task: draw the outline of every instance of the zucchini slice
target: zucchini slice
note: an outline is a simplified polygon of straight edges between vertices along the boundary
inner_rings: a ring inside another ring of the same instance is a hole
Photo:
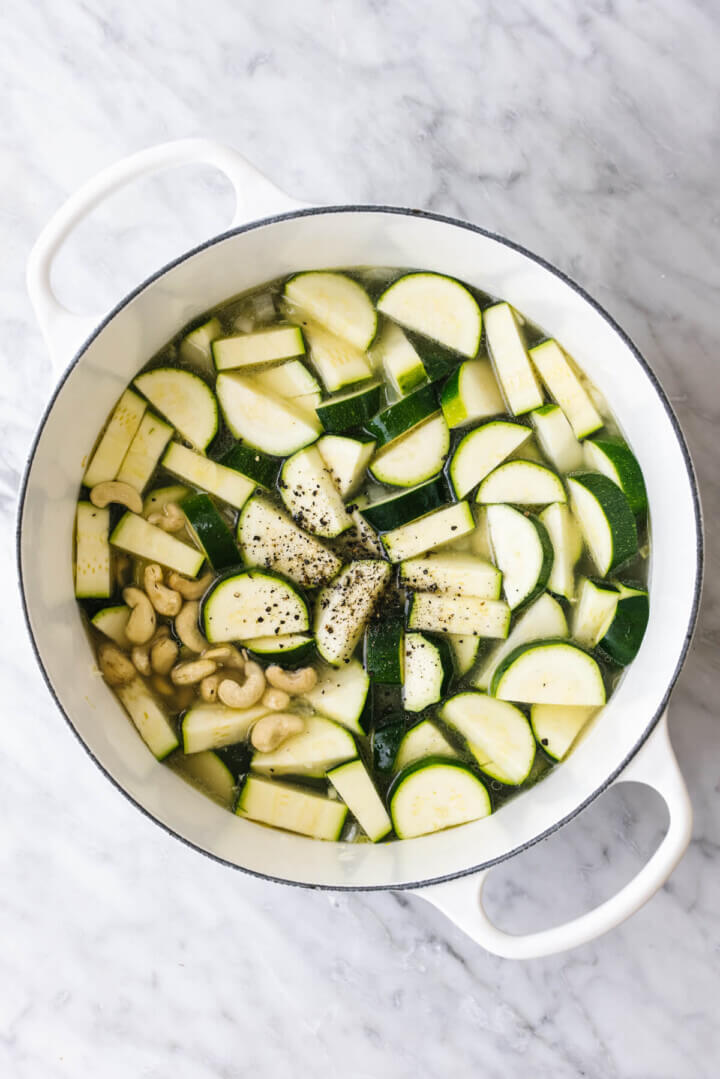
[[[322,777],[330,770],[340,764],[357,756],[357,749],[354,738],[347,728],[319,715],[314,715],[305,718],[305,730],[289,738],[274,750],[254,753],[252,759],[252,771],[274,776],[292,775],[310,777]]]
[[[377,327],[377,314],[369,297],[362,286],[344,274],[321,271],[310,271],[295,275],[285,284],[284,297],[288,303],[304,312],[335,335],[350,343],[359,350],[366,350],[375,336]]]
[[[270,572],[251,569],[218,580],[206,594],[202,614],[206,639],[211,643],[242,641],[260,636],[273,634],[304,633],[309,629],[309,616],[306,602],[290,582]]]
[[[231,771],[219,755],[213,751],[207,750],[195,754],[183,755],[179,760],[179,770],[183,776],[189,779],[206,793],[215,798],[222,804],[228,807],[232,805],[235,794],[235,779]]]
[[[316,411],[322,400],[322,393],[320,385],[315,377],[301,360],[291,360],[253,372],[251,376],[254,383],[260,390],[280,398],[288,400],[313,423],[317,420]]]
[[[141,678],[137,677],[127,684],[113,687],[115,692],[146,745],[158,760],[163,760],[178,747],[179,743],[173,726],[161,703],[149,690]]]
[[[305,532],[294,523],[291,518],[263,496],[257,495],[248,501],[240,514],[237,529],[237,537],[244,562],[249,565],[269,568],[287,576],[302,586],[313,587],[324,584],[337,574],[342,564],[338,556],[315,537]]]
[[[594,563],[599,573],[603,576],[623,565],[637,554],[638,548],[637,532],[634,515],[623,491],[603,474],[584,472],[574,474],[567,479],[573,513],[580,527]]]
[[[256,659],[266,663],[278,663],[285,667],[291,668],[303,666],[313,658],[315,653],[314,639],[306,634],[294,634],[265,636],[247,639],[243,645]]]
[[[466,287],[450,277],[434,273],[420,272],[408,274],[398,279],[381,295],[377,305],[379,311],[394,321],[471,359],[477,354],[482,330],[482,317],[479,305]]]
[[[188,495],[179,505],[185,515],[191,535],[204,552],[209,563],[217,573],[238,564],[240,560],[239,552],[230,529],[208,495],[203,493]]]
[[[593,706],[584,706],[536,704],[531,707],[531,722],[535,738],[549,757],[557,761],[564,759],[577,738],[580,732],[597,712],[597,708]]]
[[[547,404],[532,412],[530,416],[540,447],[555,469],[563,474],[582,468],[584,458],[583,447],[576,437],[562,409],[557,404]]]
[[[561,640],[549,640],[522,645],[507,656],[495,670],[490,689],[491,694],[501,700],[535,704],[539,703],[552,704],[598,706],[605,703],[606,695],[601,671],[595,659],[575,644]]]
[[[444,477],[438,476],[418,486],[406,490],[399,494],[395,493],[380,501],[371,503],[363,507],[360,512],[373,529],[380,532],[388,531],[410,522],[446,505],[448,501],[448,489]]]
[[[464,737],[473,756],[484,773],[504,784],[516,786],[524,782],[530,774],[535,759],[536,745],[532,730],[527,718],[521,710],[508,702],[490,697],[486,694],[471,691],[458,694],[446,701],[440,711],[441,718]]]
[[[147,406],[145,401],[131,390],[127,388],[120,398],[96,447],[83,477],[83,484],[89,488],[106,481],[115,479],[130,445],[138,429]]]
[[[153,525],[140,516],[127,512],[123,516],[110,536],[110,543],[129,553],[152,562],[157,562],[166,568],[173,569],[186,576],[196,577],[205,560],[204,553]]]
[[[521,645],[539,639],[568,637],[568,627],[563,609],[556,599],[546,593],[541,596],[521,614],[513,627],[506,640],[494,647],[483,661],[477,675],[473,677],[472,682],[478,688],[485,690],[489,689],[495,671],[504,658]]]
[[[597,581],[584,577],[579,583],[577,602],[574,608],[572,623],[572,637],[579,644],[590,649],[594,648],[603,637],[614,617],[620,594],[615,585],[609,582]]]
[[[91,623],[97,630],[124,649],[129,651],[132,646],[127,637],[125,631],[130,614],[130,608],[123,604],[103,608],[92,617]]]
[[[397,756],[405,731],[405,723],[401,714],[388,719],[383,727],[373,730],[371,738],[371,744],[373,759],[373,764],[376,771],[383,773],[391,773],[394,769]]]
[[[317,407],[317,414],[325,431],[339,433],[354,427],[363,426],[377,412],[381,405],[383,388],[381,383],[373,383],[350,392],[330,398]]]
[[[449,476],[456,498],[463,498],[502,462],[532,435],[532,429],[521,424],[504,421],[495,421],[476,428],[463,437],[454,452],[449,467]]]
[[[384,533],[381,540],[388,557],[393,563],[405,561],[473,531],[475,524],[469,504],[463,501],[434,511],[416,520]]]
[[[166,505],[173,504],[178,505],[184,497],[190,493],[189,488],[183,485],[175,484],[152,489],[145,498],[143,504],[142,516],[146,518],[155,513],[161,513]]]
[[[391,575],[391,568],[387,562],[367,559],[355,561],[344,567],[335,579],[322,589],[316,601],[314,626],[318,652],[328,663],[338,665],[350,659],[369,619]]]
[[[157,464],[173,434],[173,428],[147,409],[124,458],[116,478],[118,481],[127,483],[141,494],[157,468]]]
[[[280,472],[279,487],[282,500],[298,525],[313,534],[328,538],[336,537],[353,526],[352,519],[346,511],[342,498],[316,444],[300,450],[286,460]]]
[[[214,495],[229,505],[241,509],[255,489],[255,483],[235,469],[215,462],[179,443],[171,443],[164,455],[162,462],[164,468],[174,475],[201,489]]]
[[[215,371],[211,348],[213,341],[222,336],[223,331],[220,321],[217,317],[213,317],[186,334],[180,344],[180,357],[186,363],[199,369],[200,372],[206,375],[214,375]]]
[[[305,354],[305,346],[301,329],[296,326],[275,326],[255,332],[217,338],[212,342],[212,353],[215,367],[217,371],[241,368],[275,362],[296,357]]]
[[[499,384],[512,413],[518,417],[543,405],[543,396],[530,361],[515,313],[509,303],[499,303],[487,309],[484,313],[487,346]]]
[[[581,533],[566,503],[552,503],[539,514],[539,519],[546,529],[552,545],[553,553],[552,569],[546,585],[549,590],[568,599],[572,599],[575,594],[575,579],[574,568],[583,550],[583,545]]]
[[[406,434],[386,445],[376,453],[369,467],[370,473],[380,482],[393,486],[412,487],[436,475],[442,468],[450,447],[449,430],[442,415],[439,413],[418,424]]]
[[[198,703],[186,711],[181,721],[181,730],[184,754],[191,754],[232,745],[245,740],[255,722],[268,713],[268,709],[261,705],[245,709],[231,708],[219,703]]]
[[[567,502],[567,496],[562,482],[558,476],[547,467],[537,462],[524,460],[510,460],[494,469],[481,483],[476,496],[476,501],[481,504],[510,503],[517,505],[542,505],[554,502]]]
[[[505,411],[505,405],[490,363],[486,360],[468,360],[457,367],[447,381],[442,391],[441,406],[446,422],[450,428],[460,427],[475,421],[499,415]]]
[[[441,593],[417,592],[410,597],[407,620],[409,629],[441,634],[471,635],[481,637],[504,638],[508,635],[511,613],[507,603],[501,600],[488,600],[470,596],[455,596]]]
[[[619,666],[628,665],[637,655],[646,630],[649,617],[649,599],[646,591],[619,585],[620,595],[613,618],[598,644],[598,650],[613,663]]]
[[[642,472],[635,456],[626,444],[621,439],[588,439],[583,445],[586,468],[603,473],[623,491],[633,512],[637,516],[645,513],[648,507],[646,490]]]
[[[542,380],[550,394],[566,415],[577,438],[582,439],[602,427],[604,422],[595,407],[589,395],[556,341],[550,339],[530,350],[530,357]]]
[[[269,490],[274,489],[278,479],[280,463],[277,458],[263,453],[257,448],[237,443],[224,454],[219,463],[222,467],[230,469],[239,473],[253,484]]]
[[[448,642],[441,638],[431,639],[419,633],[409,633],[405,639],[403,691],[403,706],[409,712],[420,712],[441,700],[447,691],[454,672],[452,652]]]
[[[107,598],[112,595],[113,587],[110,544],[108,539],[110,518],[109,508],[98,508],[89,502],[81,501],[77,503],[76,520],[75,571],[75,594],[77,598]]]
[[[199,450],[205,449],[218,431],[218,407],[215,395],[204,380],[192,372],[176,368],[160,367],[135,377],[134,384],[149,401],[188,442]]]
[[[347,816],[348,810],[344,803],[287,783],[270,780],[257,776],[249,775],[240,792],[236,809],[237,815],[271,826],[321,840],[332,841],[339,839]]]
[[[342,498],[351,497],[362,484],[369,463],[373,455],[375,444],[373,440],[362,439],[330,434],[320,438],[317,447],[330,474]]]
[[[333,392],[370,378],[373,373],[367,354],[339,336],[335,336],[319,326],[305,325],[305,334],[309,348],[309,357],[327,390]]]
[[[430,757],[446,757],[452,759],[458,759],[458,753],[433,722],[429,720],[424,720],[406,732],[400,743],[394,761],[394,766],[397,771],[402,771],[410,765],[419,760]]]
[[[324,665],[318,669],[318,681],[313,688],[302,696],[316,711],[341,724],[356,734],[363,734],[360,719],[364,711],[369,689],[369,678],[361,663],[356,658],[338,668]]]
[[[469,672],[477,660],[480,650],[481,638],[465,635],[447,634],[446,638],[450,644],[453,654],[457,673],[460,677]]]
[[[402,618],[385,616],[378,620],[371,620],[367,625],[365,635],[364,660],[365,668],[371,680],[376,683],[387,684],[399,684],[403,682],[405,647],[404,625]]]
[[[365,423],[366,428],[377,442],[379,448],[405,434],[420,423],[438,412],[437,387],[433,383],[420,388],[398,401],[390,405]]]
[[[266,453],[278,456],[286,456],[315,441],[321,431],[320,422],[293,402],[262,390],[251,377],[230,373],[219,374],[215,385],[219,401],[228,426],[233,435]]]
[[[392,823],[365,765],[358,759],[331,769],[327,774],[328,779],[372,842],[377,842],[386,837],[392,829]]]
[[[502,585],[502,574],[494,565],[471,554],[444,552],[431,554],[424,558],[415,558],[404,561],[400,566],[400,582],[407,588],[423,591],[438,591],[459,595],[466,595],[489,599],[499,599]]]
[[[402,839],[409,839],[484,818],[493,811],[487,789],[474,772],[460,762],[441,758],[430,758],[415,763],[400,774],[391,792],[390,812],[396,834]]]
[[[495,563],[502,573],[503,592],[511,610],[532,601],[546,588],[553,565],[553,548],[545,526],[536,518],[525,514],[509,505],[497,504],[488,507],[488,522]]]
[[[372,349],[372,357],[376,365],[382,367],[386,379],[400,397],[405,396],[427,381],[427,373],[420,357],[403,331],[395,323],[387,322]]]

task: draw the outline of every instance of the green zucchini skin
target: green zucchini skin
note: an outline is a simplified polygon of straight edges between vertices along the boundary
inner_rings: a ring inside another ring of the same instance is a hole
[[[443,474],[415,487],[407,489],[396,495],[365,507],[360,511],[366,521],[378,532],[385,532],[405,524],[447,504],[450,500],[447,480]]]
[[[618,602],[614,618],[604,636],[596,648],[601,657],[617,666],[624,667],[631,663],[639,651],[649,621],[649,602],[647,593],[623,597]]]
[[[404,622],[401,616],[396,615],[378,620],[371,620],[367,626],[365,636],[365,666],[367,673],[373,682],[385,684],[401,684],[403,677]]]
[[[403,717],[400,713],[397,717],[390,717],[383,727],[374,730],[371,737],[371,742],[374,768],[379,772],[387,774],[393,771],[394,762],[401,742],[406,730],[406,725]]]
[[[376,440],[378,448],[403,435],[413,427],[439,410],[438,395],[438,385],[431,383],[414,391],[377,414],[365,424],[365,428]]]
[[[222,571],[239,564],[241,560],[240,554],[230,529],[208,495],[203,493],[189,495],[183,499],[180,506],[214,570]]]
[[[238,442],[232,447],[220,458],[218,463],[237,471],[267,490],[271,490],[276,486],[282,459],[271,456],[258,449]]]
[[[371,386],[327,400],[317,407],[316,411],[326,433],[342,433],[347,430],[366,425],[379,410],[383,399],[383,388],[381,382]]]
[[[620,486],[623,491],[634,514],[639,517],[647,513],[648,505],[647,494],[643,474],[637,459],[625,442],[618,438],[597,439],[593,438],[585,444],[590,445],[602,453],[615,471],[620,481]]]
[[[606,518],[611,524],[613,547],[612,559],[605,572],[609,573],[621,567],[637,555],[638,547],[638,537],[635,517],[624,493],[615,483],[602,474],[582,471],[570,474],[568,478],[582,484],[595,498],[600,505]]]

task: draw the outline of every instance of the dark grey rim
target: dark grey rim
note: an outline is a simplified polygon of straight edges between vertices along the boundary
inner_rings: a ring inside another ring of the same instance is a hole
[[[643,745],[662,716],[688,653],[698,616],[704,569],[704,549],[702,512],[695,470],[685,438],[673,409],[658,379],[634,343],[603,307],[570,277],[551,263],[518,244],[489,230],[454,218],[426,211],[379,205],[342,205],[296,211],[267,217],[222,233],[167,263],[127,295],[101,322],[75,355],[57,386],[44,412],[33,441],[19,492],[16,534],[16,552],[18,579],[22,609],[32,648],[46,685],[58,708],[81,745],[110,782],[142,813],[171,836],[214,861],[260,879],[307,889],[351,892],[411,890],[467,876],[503,862],[553,834],[579,814],[612,784]],[[543,832],[501,856],[470,868],[421,881],[394,885],[327,885],[293,881],[248,869],[211,853],[179,834],[152,814],[125,790],[105,768],[81,737],[63,706],[42,661],[31,626],[24,587],[21,544],[22,521],[28,481],[37,448],[49,415],[63,386],[89,346],[115,316],[145,289],[171,269],[197,254],[233,236],[285,220],[334,213],[384,213],[428,219],[482,235],[522,254],[560,278],[597,311],[627,346],[650,380],[669,418],[682,452],[693,498],[697,539],[697,568],[692,607],[679,660],[666,688],[661,704],[640,738],[615,771],[583,802],[565,817]]]

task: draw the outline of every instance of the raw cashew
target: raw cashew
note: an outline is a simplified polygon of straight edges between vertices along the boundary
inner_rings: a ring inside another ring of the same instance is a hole
[[[245,667],[245,660],[237,648],[229,643],[208,648],[203,653],[203,658],[213,659],[222,666],[228,668],[233,668],[242,671]]]
[[[137,671],[144,676],[148,676],[151,672],[151,668],[149,650],[149,642],[144,644],[132,646],[131,655],[131,659]]]
[[[271,685],[292,695],[302,694],[311,690],[317,682],[317,674],[313,667],[302,668],[292,671],[288,671],[277,665],[267,666],[265,673],[268,681]]]
[[[151,685],[154,690],[161,695],[167,698],[174,698],[176,695],[176,689],[167,678],[159,674],[153,674],[151,681]]]
[[[283,690],[275,688],[269,688],[264,692],[261,702],[267,708],[277,712],[281,711],[289,706],[290,700],[290,695]]]
[[[153,671],[161,675],[168,674],[177,661],[179,650],[177,643],[168,636],[155,641],[152,645],[150,652],[150,663]]]
[[[145,590],[154,608],[159,614],[171,617],[176,616],[181,610],[183,601],[181,595],[176,591],[165,586],[163,582],[163,569],[158,563],[146,565],[144,572],[144,582]]]
[[[142,499],[137,490],[127,483],[113,480],[100,483],[91,488],[89,496],[92,504],[99,508],[103,508],[112,503],[122,504],[128,509],[135,513],[140,514],[143,506]]]
[[[218,690],[219,684],[223,677],[222,673],[214,673],[204,678],[200,684],[200,695],[203,701],[210,703],[216,702],[218,698]]]
[[[99,666],[104,679],[110,685],[116,686],[125,684],[131,681],[136,673],[135,668],[129,657],[113,642],[106,641],[100,644],[97,654]]]
[[[268,752],[277,748],[291,736],[301,733],[305,728],[305,722],[301,717],[290,713],[282,713],[278,712],[266,715],[256,722],[252,729],[250,740],[254,748],[261,752]]]
[[[131,586],[123,589],[123,598],[125,602],[132,610],[125,629],[126,636],[132,644],[143,644],[150,640],[156,630],[156,616],[154,608],[145,592],[137,587]]]
[[[186,519],[184,513],[176,503],[167,503],[161,512],[152,512],[147,518],[149,523],[158,527],[167,532],[172,533],[179,532],[185,527]]]
[[[175,632],[185,646],[195,653],[201,653],[208,647],[208,643],[199,631],[198,626],[199,603],[195,600],[187,601],[174,619]]]
[[[257,703],[265,692],[266,684],[262,666],[249,660],[245,665],[245,680],[241,685],[233,679],[226,678],[220,681],[218,688],[218,696],[221,702],[229,707],[238,708],[247,708]]]
[[[170,673],[173,684],[183,686],[197,684],[207,677],[215,673],[217,665],[213,660],[197,659],[177,664]]]
[[[169,574],[168,583],[170,587],[181,594],[185,599],[190,600],[199,599],[207,589],[214,578],[213,572],[208,572],[200,578],[196,580],[190,579],[174,571]]]

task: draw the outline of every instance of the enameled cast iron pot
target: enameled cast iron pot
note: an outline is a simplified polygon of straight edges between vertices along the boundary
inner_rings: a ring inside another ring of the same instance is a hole
[[[650,898],[670,874],[688,845],[692,817],[688,796],[668,739],[665,708],[686,654],[696,618],[701,581],[702,541],[698,491],[686,444],[665,394],[636,348],[602,308],[559,271],[518,246],[468,223],[408,209],[367,206],[307,208],[288,198],[233,151],[205,140],[185,140],[144,151],[115,165],[87,184],[61,208],[35,245],[28,266],[28,290],[61,378],[33,444],[21,494],[19,514],[19,571],[27,622],[40,667],[62,713],[97,764],[125,795],[160,825],[198,850],[235,867],[278,882],[329,889],[411,889],[438,907],[486,949],[508,957],[540,956],[587,942],[622,921]],[[263,828],[228,813],[153,759],[95,669],[74,597],[71,564],[74,511],[84,464],[102,420],[137,369],[189,320],[234,294],[294,270],[374,264],[422,268],[452,275],[504,298],[561,341],[606,396],[645,474],[651,511],[650,622],[641,650],[605,709],[566,762],[491,818],[427,837],[380,845],[324,843]],[[126,298],[97,326],[59,306],[50,287],[51,262],[66,235],[88,211],[121,185],[157,170],[199,161],[215,165],[229,177],[237,192],[238,214],[230,229],[161,269]],[[481,906],[482,887],[489,868],[554,832],[616,781],[650,784],[663,796],[669,811],[669,828],[657,851],[631,882],[603,905],[567,924],[527,936],[506,935],[491,923]]]

